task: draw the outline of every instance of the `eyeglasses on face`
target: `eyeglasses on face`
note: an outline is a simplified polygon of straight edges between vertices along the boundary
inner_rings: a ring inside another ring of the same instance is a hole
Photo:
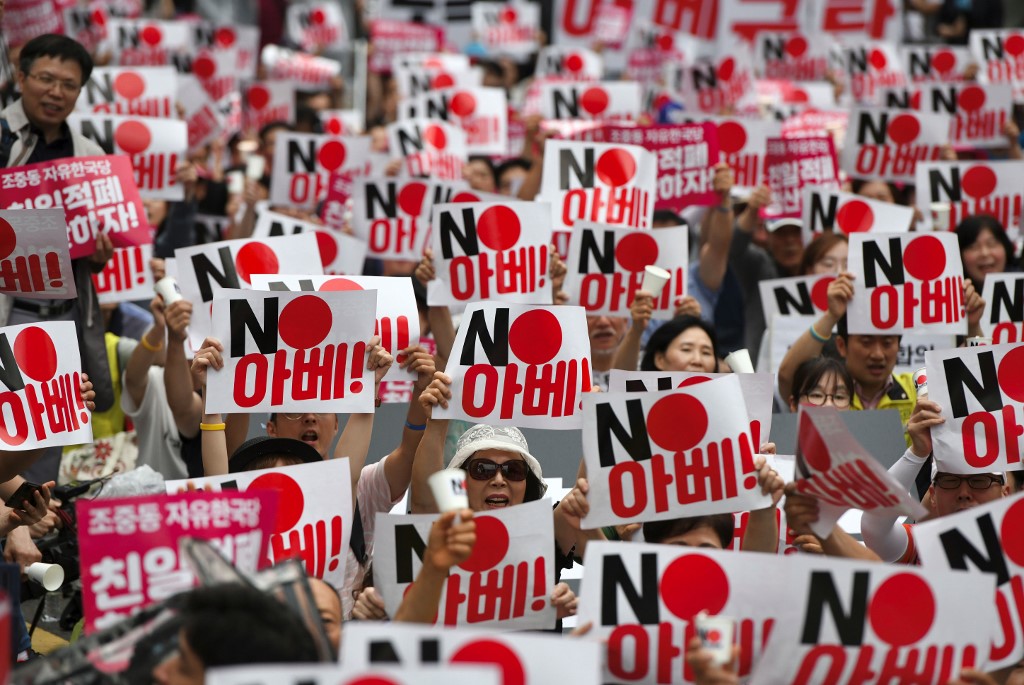
[[[972,490],[986,490],[996,484],[1003,485],[1003,477],[990,474],[959,475],[953,474],[938,474],[934,480],[934,485],[939,488],[947,490],[952,490],[959,489],[965,480]]]
[[[525,461],[517,460],[504,462],[500,464],[488,459],[476,459],[469,462],[466,468],[468,474],[473,480],[486,481],[494,478],[499,469],[506,480],[517,482],[526,480],[528,467]]]
[[[834,405],[838,408],[848,407],[851,402],[851,395],[845,391],[838,391],[834,393],[825,393],[817,390],[813,390],[803,396],[807,398],[809,403],[818,406],[823,406],[830,397]]]
[[[33,79],[47,90],[51,90],[54,86],[59,84],[61,91],[69,95],[78,93],[82,86],[72,81],[61,80],[46,72],[35,74],[28,74],[28,77]]]

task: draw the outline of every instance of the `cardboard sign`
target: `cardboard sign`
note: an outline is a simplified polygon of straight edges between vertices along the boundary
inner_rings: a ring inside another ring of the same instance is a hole
[[[340,5],[328,2],[301,2],[288,4],[285,15],[285,33],[290,42],[299,46],[304,52],[317,53],[326,50],[340,50],[348,47],[349,32]]]
[[[824,135],[832,135],[835,141],[845,139],[849,116],[849,112],[845,109],[823,108],[811,107],[802,111],[789,114],[782,122],[780,134],[784,137],[820,137]]]
[[[918,206],[927,217],[932,217],[931,204],[944,202],[949,208],[947,225],[937,226],[936,230],[951,231],[966,217],[980,215],[990,215],[999,220],[1006,229],[1021,227],[1024,190],[1018,180],[1024,172],[1024,161],[939,162],[919,164],[916,174],[917,190],[916,199]]]
[[[553,576],[554,527],[550,500],[542,499],[505,509],[475,514],[477,540],[470,558],[450,571],[442,591],[435,626],[469,626],[505,630],[528,629],[549,629],[555,626],[555,610],[548,600]],[[377,513],[374,552],[375,585],[384,600],[389,615],[393,617],[422,564],[422,555],[435,515],[399,516]]]
[[[969,49],[965,47],[942,45],[901,45],[899,49],[904,63],[904,69],[911,83],[946,83],[963,81],[966,69],[973,62]]]
[[[685,33],[673,32],[646,22],[639,21],[634,23],[629,34],[629,40],[625,48],[628,53],[625,74],[625,78],[649,85],[655,84],[662,78],[665,62],[693,63],[702,57],[714,56],[714,45]]]
[[[403,158],[401,175],[413,177],[430,177],[437,180],[463,180],[463,168],[468,158],[467,135],[462,129],[444,122],[425,119],[409,119],[388,124],[386,128],[391,156]]]
[[[419,314],[411,280],[404,278],[377,276],[363,276],[358,274],[343,278],[332,276],[276,275],[253,275],[253,287],[259,290],[320,292],[362,290],[377,290],[374,335],[381,336],[381,345],[395,357],[395,362],[386,374],[385,379],[395,381],[415,380],[416,375],[399,367],[405,358],[401,351],[413,345],[420,344]]]
[[[216,493],[196,492],[105,500],[86,500],[78,504],[78,527],[86,633],[107,628],[149,604],[167,599],[198,585],[193,570],[179,554],[179,540],[186,537],[208,540],[241,572],[254,572],[264,559],[276,516],[281,517],[277,492],[255,490],[249,493],[231,492]]]
[[[770,500],[758,488],[753,458],[757,451],[759,436],[753,436],[738,379],[732,376],[688,386],[684,391],[633,393],[600,393],[583,397],[584,424],[583,451],[591,488],[589,496],[590,513],[581,520],[585,529],[636,521],[665,520],[680,517],[744,511],[770,506]],[[689,417],[685,425],[680,423],[679,416]]]
[[[358,179],[353,185],[352,208],[352,227],[356,236],[366,242],[369,254],[382,258],[418,260],[422,254],[430,229],[429,218],[434,198],[438,193],[438,186],[428,181],[385,178]]]
[[[435,90],[455,88],[463,89],[481,87],[483,74],[481,69],[468,66],[463,68],[446,70],[441,67],[432,65],[428,66],[419,65],[407,66],[394,65],[392,69],[392,77],[396,82],[400,98],[412,98]]]
[[[17,47],[37,36],[49,33],[61,33],[61,14],[56,10],[51,2],[38,2],[34,0],[11,0],[6,3],[5,13],[2,19],[2,27],[5,39],[10,47]]]
[[[543,47],[538,54],[535,75],[538,80],[553,78],[580,81],[598,81],[603,77],[604,65],[601,55],[589,49],[560,47],[557,42],[551,45]]]
[[[186,21],[160,21],[148,19],[134,19],[112,18],[107,21],[107,38],[101,46],[100,53],[109,51],[112,57],[112,64],[123,66],[154,66],[173,65],[187,59],[194,47],[194,37],[191,23]]]
[[[828,537],[841,514],[851,508],[883,515],[923,517],[928,511],[900,485],[860,444],[842,421],[834,407],[819,407],[800,405],[797,422],[796,487],[802,493],[817,498],[819,503],[819,515],[817,520],[809,524],[812,531],[822,538]]]
[[[856,233],[849,236],[849,271],[857,275],[855,297],[850,301],[848,309],[848,331],[853,334],[893,334],[911,331],[965,335],[967,324],[963,296],[963,274],[956,234],[951,233],[883,235]]]
[[[426,285],[428,305],[454,305],[483,300],[529,304],[552,304],[552,292],[548,278],[549,248],[552,238],[550,223],[550,208],[542,202],[440,204],[433,208],[431,240],[437,278]]]
[[[855,178],[877,178],[888,181],[914,182],[917,163],[940,159],[942,145],[947,144],[950,127],[950,118],[946,115],[877,108],[869,109],[853,109],[846,138],[841,154],[841,164],[843,171]]]
[[[859,562],[808,555],[794,555],[785,559],[790,586],[800,596],[786,599],[798,616],[776,622],[751,679],[752,685],[766,685],[770,683],[855,682],[869,672],[879,682],[895,682],[911,677],[922,683],[945,683],[957,679],[964,667],[988,671],[986,655],[997,620],[994,603],[977,599],[989,597],[992,580],[981,574],[915,568],[911,566]],[[964,616],[971,616],[971,630],[964,630]]]
[[[582,220],[635,228],[650,228],[653,217],[656,190],[657,160],[653,154],[638,146],[574,142],[549,139],[546,143],[541,188],[538,199],[552,203],[552,225],[555,230],[571,230],[577,221]]]
[[[879,98],[879,89],[905,86],[907,82],[902,63],[894,44],[876,43],[849,45],[842,49],[842,57],[845,64],[850,92],[856,102],[863,104],[875,104]]]
[[[303,412],[309,411],[369,413],[373,411],[374,371],[366,368],[367,342],[373,333],[376,293],[371,291],[306,293],[239,291],[236,296],[214,299],[212,332],[224,345],[224,368],[210,372],[206,396],[206,412],[227,413],[232,411]]]
[[[814,237],[824,232],[838,231],[848,236],[854,233],[900,233],[910,231],[914,217],[914,210],[910,207],[878,201],[850,193],[814,186],[805,186],[803,191],[802,220],[803,245],[808,245]]]
[[[24,298],[35,299],[70,299],[76,297],[77,291],[67,244],[68,231],[63,211],[58,208],[48,209],[0,211],[0,291]]]
[[[697,635],[694,617],[702,610],[712,615],[727,616],[735,620],[734,639],[741,649],[736,674],[745,680],[762,657],[764,646],[780,622],[796,620],[796,608],[788,596],[799,591],[783,560],[761,554],[754,565],[747,556],[733,552],[644,543],[620,544],[596,540],[587,544],[585,564],[586,574],[581,586],[578,622],[595,624],[586,639],[607,643],[602,682],[692,684],[696,678],[684,658],[688,642]],[[789,579],[773,587],[772,593],[764,593],[765,583],[776,577]]]
[[[764,163],[768,137],[778,137],[781,133],[781,125],[777,122],[752,119],[728,118],[706,118],[717,125],[719,145],[721,152],[720,161],[727,163],[734,171],[736,185],[742,189],[754,189],[765,181]]]
[[[546,119],[604,120],[634,120],[639,118],[642,112],[641,84],[636,82],[616,81],[614,82],[567,82],[541,83],[540,88],[540,114]]]
[[[981,83],[1007,83],[1014,86],[1014,102],[1021,102],[1024,91],[1024,34],[1018,29],[984,30],[970,31],[969,44],[971,56],[979,66],[978,79]]]
[[[251,83],[245,90],[243,95],[245,106],[243,113],[244,121],[243,127],[247,130],[257,132],[270,123],[277,121],[295,121],[295,87],[291,81],[277,81],[262,81]]]
[[[599,683],[600,644],[587,640],[566,640],[560,635],[534,632],[510,633],[463,628],[439,630],[432,626],[414,624],[355,621],[346,626],[339,659],[347,669],[363,669],[382,665],[415,668],[446,665],[498,667],[506,685],[518,682],[530,685],[564,685],[568,683]]]
[[[303,664],[275,665],[262,664],[255,666],[219,667],[205,670],[205,685],[502,685],[502,676],[496,669],[483,667],[471,668],[461,665],[452,668],[433,666],[421,666],[414,668],[375,667],[354,672],[348,667],[335,664]]]
[[[569,297],[569,303],[580,305],[591,315],[628,316],[635,293],[641,286],[647,265],[655,265],[668,271],[671,277],[653,303],[655,318],[671,318],[674,314],[676,301],[686,295],[687,275],[690,268],[688,250],[688,228],[684,226],[647,231],[581,222],[570,235],[566,277],[563,288]]]
[[[339,231],[329,229],[322,225],[267,210],[259,213],[251,236],[255,238],[275,237],[300,233],[311,233],[315,235],[319,254],[324,274],[333,275],[360,274],[363,270],[367,249],[363,241]]]
[[[470,69],[471,63],[468,55],[443,52],[414,52],[398,54],[394,57],[390,65],[392,70],[403,68],[432,69],[444,71],[465,71]]]
[[[74,445],[92,442],[91,415],[80,395],[81,365],[75,321],[58,321],[0,327],[0,358],[5,363],[0,371],[1,405],[4,421],[0,428],[0,448],[16,451],[55,446]]]
[[[169,118],[176,117],[175,106],[178,76],[174,67],[95,67],[76,101],[76,110],[97,113]]]
[[[749,51],[738,45],[739,51],[720,58],[705,60],[693,65],[666,65],[670,75],[667,79],[670,88],[681,95],[688,110],[710,114],[718,114],[733,109],[753,87],[753,75]]]
[[[353,506],[351,487],[351,473],[348,458],[334,458],[326,461],[188,480],[166,481],[167,493],[182,492],[190,483],[201,490],[209,486],[214,492],[231,491],[242,492],[268,490],[280,492],[281,504],[270,532],[267,558],[271,564],[290,558],[299,557],[305,563],[307,574],[320,578],[338,590],[344,586],[346,552],[349,548]]]
[[[184,162],[188,146],[187,123],[177,120],[165,120],[114,115],[74,114],[67,119],[71,128],[97,143],[108,154],[128,154],[134,172],[135,182],[141,196],[148,199],[184,200],[185,188],[176,181],[175,173],[178,162]]]
[[[768,185],[772,192],[772,203],[763,209],[764,217],[800,217],[802,212],[802,189],[808,185],[819,186],[829,190],[839,190],[838,168],[833,139],[829,136],[820,138],[769,138],[766,142],[765,166]]]
[[[364,133],[362,114],[359,110],[351,109],[329,109],[318,112],[324,132],[333,135],[360,135]]]
[[[381,74],[390,73],[394,57],[402,53],[411,52],[422,52],[431,53],[439,51],[444,45],[444,29],[439,26],[432,26],[419,23],[380,18],[369,21],[370,41],[375,47],[369,56],[369,69],[371,73]]]
[[[68,7],[63,10],[64,34],[72,38],[81,44],[93,55],[99,45],[107,37],[107,25],[108,15],[106,9],[97,3],[93,3],[93,7],[86,6]]]
[[[238,78],[250,81],[255,79],[259,60],[260,32],[258,26],[249,26],[229,24],[216,24],[209,22],[198,22],[193,26],[194,40],[197,48],[218,52],[229,52],[235,57],[234,72]]]
[[[493,155],[505,155],[507,148],[508,122],[508,109],[505,91],[499,88],[472,87],[443,89],[403,100],[399,105],[399,119],[418,118],[433,118],[448,122],[463,129],[467,135],[467,148],[470,154]]]
[[[308,87],[323,88],[330,88],[335,80],[341,77],[342,65],[338,61],[291,50],[272,44],[267,44],[262,49],[260,59],[266,71],[266,78],[274,80],[288,80]]]
[[[216,297],[223,297],[226,291],[251,288],[250,275],[260,273],[300,273],[315,274],[322,273],[316,237],[310,232],[259,240],[244,239],[224,241],[175,250],[178,283],[184,297],[194,304],[188,338],[193,349],[198,350],[206,336],[212,334],[211,304]]]
[[[990,624],[982,622],[986,614],[972,615],[971,620],[983,633],[987,625],[991,625],[993,639],[988,654],[988,671],[1015,666],[1024,650],[1024,607],[1016,600],[1024,591],[1024,562],[1019,551],[1017,525],[1024,511],[1021,496],[1015,495],[915,525],[912,532],[918,556],[927,569],[971,571],[970,577],[987,577],[995,581],[995,603],[984,602],[987,608],[995,606],[997,615]],[[979,661],[984,661],[986,654],[983,649]]]
[[[993,273],[986,276],[981,298],[985,301],[985,308],[982,320],[982,324],[994,344],[1024,342],[1024,275],[1017,273]]]
[[[458,330],[446,372],[452,379],[453,398],[448,409],[435,408],[437,418],[456,418],[493,425],[509,425],[557,430],[580,428],[582,424],[581,394],[589,392],[592,384],[589,344],[584,310],[578,307],[560,306],[553,307],[477,302],[467,306]]]
[[[128,157],[117,155],[56,160],[0,170],[0,209],[48,209],[62,206],[66,220],[71,259],[87,256],[94,252],[96,238],[100,232],[108,234],[116,248],[152,243],[152,233],[146,222],[146,216]]]
[[[194,151],[211,142],[223,134],[228,129],[228,125],[217,104],[194,76],[188,74],[179,76],[179,100],[184,108],[184,118],[188,133],[188,145],[189,151]]]
[[[834,44],[827,36],[818,34],[806,35],[799,32],[787,33],[770,33],[762,32],[757,34],[755,54],[763,77],[769,79],[776,79],[796,81],[816,81],[825,80],[831,70],[831,50]]]
[[[93,281],[100,304],[140,301],[152,298],[154,293],[154,281],[150,264],[153,254],[153,245],[144,245],[135,247],[115,249],[112,257],[101,272],[92,274]]]
[[[813,275],[762,280],[758,283],[765,322],[771,321],[776,317],[818,317],[828,310],[827,289],[835,279],[835,275]]]
[[[1006,147],[1008,141],[1003,132],[1004,125],[1012,119],[1013,93],[1010,85],[945,84],[920,86],[916,91],[921,93],[921,103],[924,110],[953,116],[950,133],[950,142],[955,145],[966,145],[980,147]]]
[[[336,137],[325,135],[296,133],[281,131],[276,137],[272,167],[270,200],[272,204],[279,204],[312,209],[325,198],[330,174],[348,171],[365,171],[371,143],[367,137]]]
[[[1024,395],[1019,386],[1021,363],[1024,358],[1024,344],[1004,344],[932,351],[925,354],[930,399],[941,406],[945,422],[932,428],[934,456],[940,471],[955,473],[985,473],[1019,468],[1021,460],[1021,425],[1024,421]]]
[[[538,37],[541,25],[541,6],[532,3],[512,2],[476,2],[471,4],[471,20],[474,34],[490,56],[509,56],[523,61],[538,49]]]

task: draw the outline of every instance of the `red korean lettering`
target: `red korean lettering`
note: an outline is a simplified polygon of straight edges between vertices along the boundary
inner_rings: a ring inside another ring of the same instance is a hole
[[[0,415],[12,417],[12,422],[0,421],[0,440],[9,445],[16,446],[23,444],[27,440],[29,433],[29,428],[22,398],[18,393],[8,391],[0,393]]]

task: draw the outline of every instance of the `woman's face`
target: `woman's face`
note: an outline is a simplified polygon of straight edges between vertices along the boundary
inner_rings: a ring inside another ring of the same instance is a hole
[[[848,244],[844,241],[838,242],[818,259],[812,266],[812,270],[810,275],[837,275],[842,272],[847,270],[848,260]]]
[[[500,465],[513,461],[526,462],[520,453],[495,449],[477,451],[466,461],[465,466],[467,470],[466,485],[469,508],[476,512],[498,509],[523,503],[525,498],[527,480],[516,481],[507,478],[499,467],[495,472],[489,480],[477,480],[471,476],[473,462],[484,460]]]
[[[711,339],[705,331],[698,326],[692,326],[681,333],[673,340],[664,352],[660,352],[655,355],[655,365],[659,370],[668,371],[692,371],[710,373],[715,371],[717,364]]]
[[[857,194],[870,199],[888,203],[895,203],[895,199],[888,184],[882,181],[869,181],[862,186]]]
[[[1007,261],[1006,250],[990,228],[985,228],[980,231],[975,242],[963,250],[962,254],[966,275],[970,278],[977,289],[983,283],[987,274],[1004,272]]]
[[[841,380],[835,372],[829,372],[822,375],[817,384],[808,390],[798,398],[799,404],[817,406],[833,406],[838,410],[849,410],[852,397],[852,388],[847,387],[845,382]],[[795,412],[797,408],[797,400],[790,398],[790,409]]]

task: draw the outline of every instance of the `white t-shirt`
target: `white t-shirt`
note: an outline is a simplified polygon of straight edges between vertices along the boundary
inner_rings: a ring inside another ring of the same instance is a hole
[[[148,382],[142,402],[136,407],[126,386],[126,377],[122,377],[121,407],[127,416],[132,419],[138,437],[139,449],[137,466],[148,465],[169,480],[188,478],[187,469],[181,454],[182,443],[173,414],[167,400],[162,367],[152,365],[148,371]]]

